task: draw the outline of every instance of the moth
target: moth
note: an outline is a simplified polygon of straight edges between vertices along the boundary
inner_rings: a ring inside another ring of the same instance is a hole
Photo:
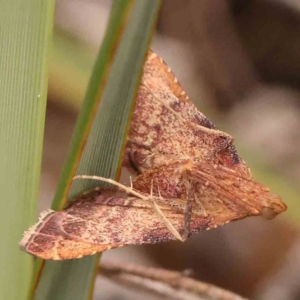
[[[42,213],[38,222],[27,231],[20,243],[22,249],[41,258],[58,260],[78,258],[117,247],[132,244],[157,243],[177,239],[184,241],[191,235],[203,230],[208,230],[250,216],[261,216],[270,219],[286,210],[286,206],[277,195],[271,193],[268,188],[253,180],[250,170],[238,154],[233,144],[233,138],[228,134],[218,130],[196,107],[189,99],[171,70],[156,53],[149,51],[144,67],[125,150],[123,166],[136,175],[130,187],[125,187],[108,179],[86,176],[86,178],[98,179],[113,183],[121,189],[106,188],[95,190],[76,198],[62,211],[57,212],[50,210]]]

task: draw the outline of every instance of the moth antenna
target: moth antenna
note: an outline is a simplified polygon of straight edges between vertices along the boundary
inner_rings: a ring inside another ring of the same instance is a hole
[[[96,180],[106,182],[116,186],[125,191],[126,193],[131,194],[143,200],[148,200],[148,197],[145,196],[137,192],[132,188],[130,187],[128,187],[114,180],[109,178],[105,178],[100,176],[79,175],[73,177],[73,180],[80,179],[85,179]]]

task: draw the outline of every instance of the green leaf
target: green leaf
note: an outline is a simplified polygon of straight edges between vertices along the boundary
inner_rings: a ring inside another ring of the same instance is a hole
[[[65,203],[73,177],[78,166],[85,142],[89,134],[92,123],[106,84],[108,75],[115,57],[116,50],[124,29],[128,16],[129,11],[133,5],[133,1],[120,0],[114,2],[112,9],[108,26],[103,43],[96,61],[94,67],[84,102],[79,115],[72,138],[70,147],[60,178],[56,193],[52,205],[52,209],[58,210],[62,209]]]
[[[26,299],[30,286],[30,280],[33,268],[33,258],[19,250],[18,244],[25,229],[34,222],[37,204],[37,197],[41,164],[41,154],[43,138],[47,92],[47,59],[53,24],[54,1],[29,0],[25,1],[21,0],[8,1],[2,0],[0,4],[0,66],[0,176],[1,202],[0,221],[0,234],[1,238],[0,259],[0,299]]]
[[[160,1],[136,0],[128,23],[109,76],[104,81],[99,80],[99,74],[106,65],[95,67],[92,78],[73,138],[72,146],[66,162],[53,206],[57,209],[61,208],[67,191],[66,187],[69,183],[77,166],[76,164],[80,155],[80,150],[86,137],[86,133],[91,125],[95,111],[95,105],[90,106],[85,103],[99,99],[99,92],[94,91],[103,89],[103,83],[108,79],[101,102],[77,171],[78,174],[94,174],[117,179],[119,173],[126,134],[129,125],[128,121],[133,109],[134,98],[137,91],[144,61],[148,48],[151,36],[156,19]],[[36,294],[36,299],[48,299],[54,300],[58,299],[71,300],[87,299],[91,296],[99,255],[78,260],[55,262],[47,261]],[[97,182],[83,181],[74,181],[70,194],[75,195],[87,189],[101,185]],[[120,19],[124,18],[124,14],[112,17],[114,12],[123,1],[114,1],[107,34],[112,23],[119,22]],[[107,40],[105,40],[100,52],[98,62],[102,57],[102,49],[106,46]],[[131,3],[129,0],[122,3]],[[87,105],[89,109],[84,110]]]

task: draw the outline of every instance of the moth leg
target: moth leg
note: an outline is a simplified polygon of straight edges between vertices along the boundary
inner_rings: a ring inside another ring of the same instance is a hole
[[[184,213],[184,226],[182,235],[182,239],[185,241],[189,236],[190,232],[190,226],[192,214],[193,206],[194,201],[195,203],[195,192],[193,184],[185,178],[184,181],[184,183],[186,191],[186,203]]]
[[[200,208],[203,216],[205,217],[209,216],[208,215],[204,207],[201,202],[201,201],[196,195],[195,193],[195,201]]]
[[[132,190],[133,188],[133,183],[131,175],[130,177],[130,186]]]
[[[169,230],[174,236],[177,239],[181,241],[184,241],[181,235],[180,234],[172,224],[169,220],[169,219],[165,217],[164,213],[162,212],[160,208],[155,201],[153,197],[153,180],[152,178],[151,182],[150,199],[152,199],[153,208],[157,215],[162,219]],[[159,198],[162,199],[162,198],[159,190]]]

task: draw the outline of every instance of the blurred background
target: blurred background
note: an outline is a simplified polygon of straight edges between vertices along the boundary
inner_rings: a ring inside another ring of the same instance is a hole
[[[263,300],[300,299],[300,240],[299,235],[300,217],[300,103],[300,1],[294,0],[164,0],[151,48],[161,56],[172,69],[192,100],[205,115],[218,127],[234,136],[240,154],[251,168],[255,178],[281,196],[288,206],[288,211],[270,222],[257,218],[250,218],[207,232],[194,236],[185,243],[175,242],[157,245],[120,248],[106,252],[101,256],[104,261],[130,262],[182,271],[191,268],[194,277],[230,290],[248,298]],[[55,31],[52,54],[50,61],[49,96],[47,111],[39,212],[50,206],[78,112],[82,103],[94,60],[101,43],[110,11],[111,0],[58,0],[56,6]],[[95,299],[140,299],[140,295],[128,294],[103,279],[96,279]]]

